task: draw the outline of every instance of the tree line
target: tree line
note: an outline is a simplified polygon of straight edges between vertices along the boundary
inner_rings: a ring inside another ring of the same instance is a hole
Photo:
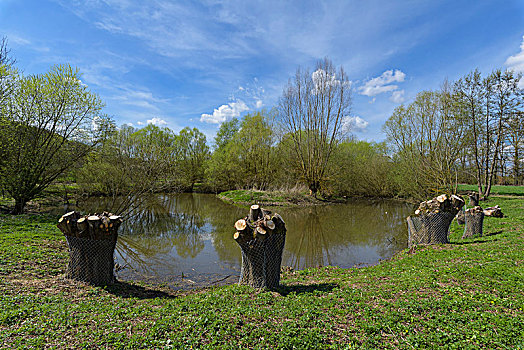
[[[487,198],[494,183],[522,183],[522,154],[524,131],[522,90],[518,87],[521,76],[510,71],[496,70],[484,78],[477,69],[454,82],[444,82],[439,90],[420,92],[411,103],[397,107],[383,128],[388,140],[380,143],[360,141],[350,136],[345,122],[351,113],[351,84],[343,69],[337,69],[328,58],[318,61],[313,72],[299,68],[284,90],[275,108],[248,114],[222,123],[210,147],[205,135],[196,128],[187,127],[178,132],[152,125],[139,129],[126,125],[117,126],[103,111],[104,104],[99,97],[81,82],[79,71],[67,65],[54,66],[46,73],[25,76],[16,69],[15,60],[11,58],[4,39],[0,44],[0,184],[3,196],[15,199],[13,213],[21,213],[28,202],[41,194],[50,184],[66,180],[77,183],[80,191],[87,195],[104,195],[114,199],[113,210],[129,208],[148,193],[167,191],[190,191],[219,192],[232,189],[255,188],[264,190],[301,188],[313,195],[325,198],[354,196],[422,198],[439,191],[455,192],[457,182],[477,183],[481,195]]]
[[[445,81],[439,90],[420,92],[411,104],[398,106],[384,126],[393,160],[402,170],[405,180],[401,186],[408,195],[422,194],[426,196],[431,192],[445,189],[453,193],[458,182],[477,184],[480,198],[488,198],[494,184],[510,184],[521,185],[523,181],[522,167],[523,161],[524,135],[523,92],[519,85],[522,75],[509,70],[497,69],[483,77],[479,70],[474,70],[454,82]]]

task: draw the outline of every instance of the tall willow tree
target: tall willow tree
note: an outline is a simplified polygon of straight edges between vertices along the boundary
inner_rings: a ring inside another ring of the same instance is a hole
[[[80,80],[79,71],[67,65],[54,66],[49,72],[39,75],[17,76],[12,91],[5,100],[2,112],[2,126],[0,133],[3,163],[0,169],[0,179],[4,189],[15,201],[14,214],[22,213],[27,202],[37,196],[53,181],[76,163],[83,157],[105,137],[107,128],[107,120],[100,115],[103,104],[99,97],[90,91]]]
[[[303,71],[299,68],[296,73],[294,80],[290,80],[279,102],[278,110],[283,129],[291,138],[296,164],[304,181],[310,190],[311,194],[315,195],[321,190],[330,158],[341,136],[343,117],[350,115],[351,99],[351,84],[343,69],[336,70],[330,60],[326,59],[318,62],[315,70],[312,74],[307,70]]]
[[[478,69],[459,79],[454,85],[455,95],[455,102],[468,125],[467,132],[468,165],[473,170],[477,183],[479,195],[485,198],[489,196],[497,171],[502,169],[505,165],[504,155],[504,148],[508,146],[514,146],[513,165],[513,173],[518,178],[520,172],[519,165],[519,150],[522,138],[522,112],[524,105],[522,90],[518,87],[521,75],[508,70],[504,71],[497,69],[483,79]]]
[[[450,88],[446,83],[440,91],[424,91],[418,94],[415,100],[407,106],[402,105],[396,108],[393,114],[385,123],[384,130],[387,135],[389,144],[394,153],[400,169],[400,178],[401,186],[406,194],[418,198],[423,198],[432,193],[436,193],[443,190],[454,192],[457,174],[456,163],[464,146],[463,140],[466,130],[464,118],[456,112]]]

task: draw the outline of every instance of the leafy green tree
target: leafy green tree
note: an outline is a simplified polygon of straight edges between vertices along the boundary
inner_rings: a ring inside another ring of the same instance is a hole
[[[424,91],[418,94],[415,100],[407,106],[402,105],[396,108],[393,114],[385,123],[384,129],[388,137],[389,146],[393,151],[400,175],[401,187],[407,195],[417,198],[424,198],[432,193],[445,190],[451,192],[455,191],[457,172],[456,163],[464,146],[463,142],[466,129],[464,119],[456,110],[449,87],[446,83],[440,91]]]
[[[228,154],[230,154],[231,143],[240,128],[240,123],[237,118],[233,118],[232,120],[222,123],[215,138],[215,149],[208,162],[205,171],[205,176],[207,184],[216,192],[235,188],[237,181],[233,175],[233,165],[228,163]]]
[[[349,196],[392,197],[398,193],[398,189],[394,180],[394,165],[392,161],[386,154],[386,147],[384,143],[379,144],[349,139],[340,143],[334,153],[331,173],[333,174],[331,180],[327,183],[328,189],[338,196]]]
[[[210,161],[206,174],[208,181],[216,191],[234,188],[253,187],[264,189],[268,187],[272,180],[275,169],[273,162],[273,152],[274,134],[273,129],[263,112],[258,112],[254,114],[248,114],[244,116],[237,132],[232,132],[236,129],[230,124],[225,126],[219,130],[219,134],[225,134],[234,135],[229,141],[221,144],[214,153]]]
[[[110,197],[112,201],[107,208],[118,214],[131,213],[146,199],[148,193],[167,190],[173,186],[177,160],[179,156],[176,140],[176,136],[169,128],[161,128],[151,124],[139,130],[127,125],[114,130],[111,136],[97,149],[90,154],[86,163],[77,176],[83,190],[89,194],[98,194]]]
[[[206,162],[209,158],[209,148],[206,143],[206,136],[196,128],[191,129],[187,127],[181,130],[177,138],[177,145],[179,154],[178,165],[178,174],[183,186],[192,191],[195,183],[203,180],[204,176]]]
[[[215,150],[221,150],[225,148],[225,147],[233,138],[238,132],[240,128],[240,123],[237,118],[233,118],[232,120],[226,121],[221,124],[219,129],[214,139],[215,143]]]
[[[7,97],[2,110],[2,127],[0,131],[0,143],[2,147],[4,162],[0,169],[0,180],[5,190],[15,201],[14,214],[22,213],[27,202],[38,195],[58,177],[76,164],[105,138],[108,128],[108,119],[101,116],[102,102],[98,96],[90,91],[80,80],[80,73],[66,64],[52,67],[49,72],[39,75],[17,76],[13,90]]]

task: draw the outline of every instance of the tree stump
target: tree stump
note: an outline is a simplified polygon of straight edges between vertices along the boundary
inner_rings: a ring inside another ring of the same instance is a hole
[[[465,218],[464,211],[460,209],[455,217],[456,220],[459,225],[464,225],[465,223]]]
[[[237,231],[233,237],[240,247],[242,255],[242,260],[241,275],[239,281],[239,285],[247,285],[257,289],[266,288],[273,289],[279,286],[281,262],[285,243],[286,229],[284,220],[277,213],[273,214],[269,211],[263,209],[256,205],[252,205],[248,216],[237,221],[234,226]]]
[[[461,197],[454,195],[448,196],[444,194],[425,202],[421,202],[414,215],[407,218],[408,228],[408,247],[419,244],[430,244],[449,243],[448,236],[449,227],[453,219],[461,208],[465,205],[464,201]]]
[[[66,277],[72,279],[98,285],[106,285],[114,283],[116,280],[114,274],[114,252],[118,235],[118,229],[122,222],[122,218],[106,212],[98,215],[96,214],[83,216],[79,213],[73,211],[62,216],[59,220],[57,226],[64,234],[68,243],[70,259],[67,268]]]
[[[484,210],[479,206],[475,206],[477,207],[467,209],[465,212],[465,218],[466,224],[464,233],[462,238],[469,238],[475,236],[482,236],[483,230]]]
[[[471,206],[475,207],[479,205],[479,194],[476,192],[471,192],[468,194],[469,200],[469,206]]]

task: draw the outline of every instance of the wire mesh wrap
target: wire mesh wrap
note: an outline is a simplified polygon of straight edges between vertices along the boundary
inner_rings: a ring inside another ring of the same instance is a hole
[[[485,215],[482,209],[479,211],[470,210],[468,209],[465,213],[465,229],[462,238],[467,238],[475,236],[482,236],[483,232],[483,223]]]
[[[252,287],[261,289],[267,287],[266,282],[266,248],[267,242],[254,239],[248,242],[239,243],[242,255],[242,264],[239,282],[240,285],[247,285]]]
[[[278,287],[280,282],[280,277],[282,256],[285,244],[285,232],[281,234],[274,234],[269,236],[266,241],[266,263],[265,261],[266,269],[266,278],[267,288],[272,289]]]
[[[257,289],[266,288],[273,289],[279,286],[280,280],[280,272],[283,252],[285,244],[286,230],[285,223],[281,217],[277,214],[273,214],[254,205],[251,209],[249,216],[243,219],[238,220],[235,224],[236,231],[234,238],[240,246],[242,257],[242,262],[241,273],[239,281],[239,285],[247,285]]]
[[[79,212],[73,211],[63,215],[58,221],[57,226],[65,236],[69,247],[69,251],[70,259],[67,268],[66,277],[76,280],[86,282],[97,285],[106,285],[114,283],[116,280],[114,273],[114,252],[118,236],[118,230],[123,220],[120,216],[116,216],[108,212],[104,212],[100,214],[86,215],[82,216]]]
[[[116,280],[114,273],[114,252],[116,244],[116,240],[96,240],[85,238],[66,236],[66,238],[69,248],[70,259],[67,268],[66,277],[72,279],[97,285],[106,285],[114,283]]]
[[[444,212],[439,212],[437,213],[429,213],[417,216],[410,216],[407,218],[409,235],[408,238],[408,246],[411,247],[418,244],[428,244],[449,243],[448,236],[449,227],[455,215],[454,213]]]

